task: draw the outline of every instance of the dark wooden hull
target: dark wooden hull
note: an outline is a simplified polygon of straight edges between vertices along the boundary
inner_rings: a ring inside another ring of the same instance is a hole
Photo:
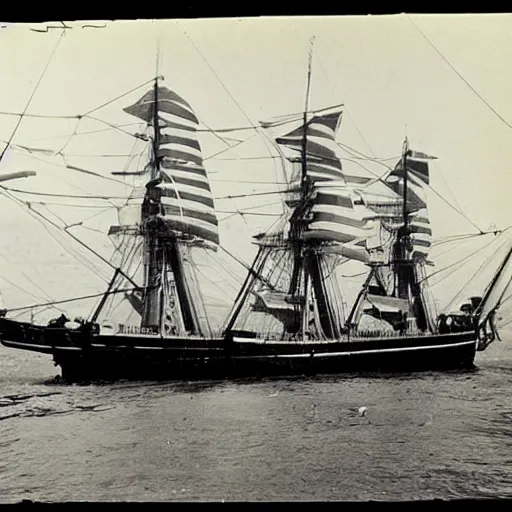
[[[61,328],[40,327],[0,318],[0,342],[7,347],[45,353],[53,356],[56,365],[61,367],[63,379],[67,382],[83,382],[101,380],[133,379],[137,380],[214,379],[242,377],[329,374],[352,372],[444,370],[472,368],[474,363],[477,342],[475,332],[469,332],[423,336],[399,336],[391,338],[371,338],[324,342],[279,342],[260,340],[246,333],[218,339],[186,338],[163,339],[155,336],[111,336]]]

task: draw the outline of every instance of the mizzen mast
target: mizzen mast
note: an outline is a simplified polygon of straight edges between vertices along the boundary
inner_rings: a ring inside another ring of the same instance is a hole
[[[403,224],[398,230],[394,254],[394,260],[396,280],[396,289],[398,298],[405,299],[409,299],[409,294],[411,263],[408,257],[408,251],[410,243],[409,238],[410,232],[408,218],[409,214],[408,209],[408,182],[407,159],[409,150],[407,137],[403,143],[402,160],[403,186],[403,205],[402,220]]]

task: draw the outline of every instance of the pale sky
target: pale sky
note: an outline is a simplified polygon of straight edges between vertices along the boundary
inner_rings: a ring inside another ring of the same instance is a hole
[[[280,18],[106,22],[106,29],[80,28],[78,23],[62,38],[28,110],[29,114],[72,115],[85,113],[154,78],[156,71],[156,52],[160,47],[159,74],[164,75],[166,85],[187,99],[204,125],[214,129],[255,125],[260,120],[303,110],[310,39],[314,36],[311,107],[317,109],[344,102],[346,109],[337,141],[367,155],[381,158],[398,157],[405,134],[412,148],[439,157],[431,167],[431,185],[454,205],[453,197],[468,217],[485,231],[493,224],[502,229],[512,223],[512,207],[508,198],[512,187],[512,130],[506,123],[512,124],[512,15],[400,15],[396,16]],[[27,212],[0,195],[3,231],[0,252],[0,287],[6,303],[20,305],[38,301],[5,282],[5,277],[41,298],[43,288],[53,299],[102,291],[105,283],[87,269],[81,278],[76,273],[77,264]],[[22,112],[62,32],[57,28],[41,34],[20,23],[0,30],[0,112]],[[278,164],[271,159],[227,161],[223,159],[269,156],[268,148],[251,130],[223,135],[237,139],[252,138],[234,149],[205,161],[211,176],[214,197],[272,190]],[[0,164],[0,173],[29,169],[38,172],[34,178],[9,182],[8,186],[26,190],[77,194],[84,193],[121,194],[123,186],[64,169],[61,157],[39,156],[43,161],[9,150]],[[64,152],[69,163],[104,174],[125,167],[134,139],[112,129],[98,133],[73,137]],[[77,125],[77,120],[24,118],[12,143],[55,150],[62,148]],[[272,224],[277,217],[234,216],[221,223],[221,243],[249,263],[251,258],[250,236]],[[475,229],[432,193],[428,205],[435,238]],[[86,226],[105,230],[115,219],[114,209],[99,215],[103,203],[88,201],[79,203],[98,207],[67,209],[52,204],[47,207],[72,223],[99,213]],[[146,92],[147,86],[91,114],[114,125],[137,121],[121,110]],[[253,205],[273,203],[261,211],[279,213],[278,195],[216,201],[217,210],[231,211]],[[411,20],[505,121],[500,120],[441,57],[415,27]],[[227,148],[226,144],[206,133],[201,141],[205,158]],[[72,232],[99,248],[109,247],[101,234],[80,228]],[[0,140],[8,141],[18,118],[0,114]],[[106,128],[103,124],[85,118],[78,125],[78,133]],[[75,204],[72,200],[19,195],[21,199]],[[71,155],[119,154],[124,156],[103,158]],[[346,170],[359,168],[355,161],[342,160]],[[386,167],[373,165],[372,170],[383,173]],[[235,182],[262,181],[262,185]],[[136,124],[123,129],[136,132]]]

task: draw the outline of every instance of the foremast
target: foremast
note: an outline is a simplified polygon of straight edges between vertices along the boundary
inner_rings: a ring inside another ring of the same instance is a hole
[[[158,77],[154,81],[152,111],[152,125],[153,129],[152,146],[152,161],[150,167],[150,177],[141,212],[141,229],[144,241],[144,265],[145,269],[143,286],[145,290],[141,323],[142,329],[161,333],[165,332],[165,320],[171,324],[171,334],[198,333],[198,327],[193,314],[190,298],[185,285],[183,266],[179,250],[179,235],[168,231],[160,215],[164,212],[161,189],[156,186],[161,180],[161,124],[159,118],[159,107],[160,103]],[[177,296],[178,302],[169,304],[168,297],[169,287],[173,297]],[[170,305],[173,311],[166,312]]]
[[[201,148],[197,135],[198,120],[191,106],[180,95],[161,84],[162,78],[157,77],[151,89],[134,104],[124,108],[125,112],[146,122],[151,134],[138,137],[151,143],[151,158],[144,171],[132,173],[141,180],[132,197],[128,199],[124,209],[131,209],[139,215],[130,214],[120,226],[111,227],[111,234],[119,233],[123,235],[124,252],[134,254],[136,250],[125,249],[134,239],[142,239],[138,267],[142,262],[144,270],[140,279],[139,289],[142,293],[136,302],[131,295],[128,298],[139,317],[139,333],[165,336],[212,335],[200,289],[196,279],[191,252],[195,246],[215,251],[219,243],[218,222],[207,173],[204,167]],[[137,262],[137,256],[131,256],[133,267]]]
[[[177,335],[191,334],[198,335],[204,334],[197,308],[200,297],[195,296],[191,288],[191,276],[187,274],[185,261],[189,256],[188,251],[194,244],[213,248],[207,244],[218,244],[218,223],[214,210],[214,204],[196,133],[197,118],[189,104],[173,91],[159,85],[157,77],[154,85],[152,103],[153,151],[150,181],[146,186],[147,190],[142,209],[141,224],[145,247],[145,294],[141,327],[166,334]]]

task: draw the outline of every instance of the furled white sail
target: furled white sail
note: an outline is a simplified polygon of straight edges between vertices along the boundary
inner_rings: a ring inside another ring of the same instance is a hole
[[[336,137],[342,118],[343,108],[339,106],[321,111],[305,123],[300,118],[270,121],[262,124],[267,129],[279,127],[284,123],[293,122],[299,126],[283,135],[275,137],[274,141],[292,164],[292,186],[301,180],[300,165],[304,158],[306,164],[306,177],[313,185],[312,204],[306,228],[302,234],[303,239],[323,245],[330,249],[347,257],[364,261],[368,258],[363,246],[365,238],[369,235],[369,225],[363,211],[354,204],[354,194],[352,189],[347,183],[347,177],[343,170],[341,161],[337,155]]]
[[[157,154],[160,170],[155,179],[145,185],[149,188],[159,190],[161,209],[159,215],[165,222],[167,226],[179,235],[187,235],[200,238],[217,245],[219,241],[218,221],[206,169],[203,164],[201,148],[197,135],[198,120],[191,106],[180,95],[161,85],[158,89],[158,100],[155,106],[155,90],[148,91],[137,103],[124,109],[128,113],[142,119],[153,127],[155,116],[155,107],[159,125],[158,136],[158,150]]]
[[[407,158],[407,214],[408,224],[411,234],[411,256],[414,261],[425,261],[428,256],[432,243],[432,232],[428,213],[426,193],[425,189],[430,183],[428,159],[434,158],[422,153],[411,151],[411,157]],[[386,188],[378,193],[373,192],[373,186],[358,191],[366,207],[374,212],[379,221],[388,229],[395,232],[404,224],[403,211],[404,178],[403,165],[403,159],[401,159],[387,177],[378,183],[380,185],[384,184]]]

